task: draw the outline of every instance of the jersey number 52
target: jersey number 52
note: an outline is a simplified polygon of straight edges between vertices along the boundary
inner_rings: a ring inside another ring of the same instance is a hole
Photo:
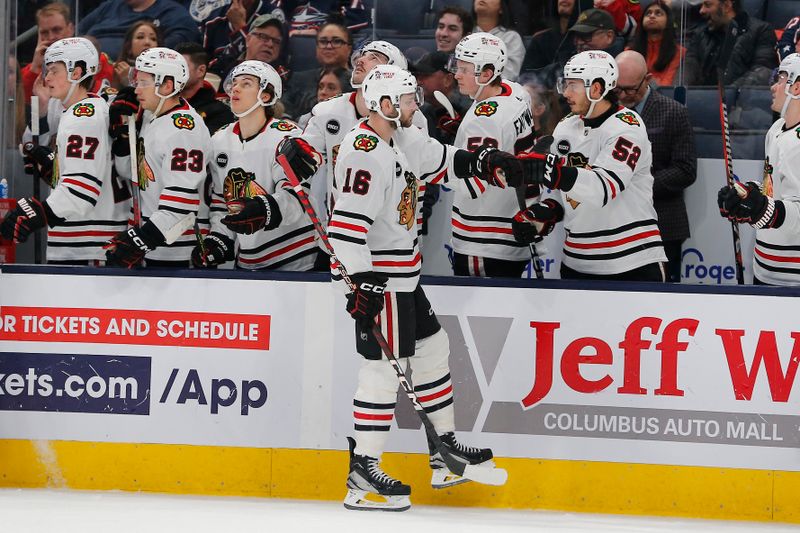
[[[611,155],[617,160],[626,163],[634,172],[637,163],[641,155],[641,149],[623,137],[620,136]]]

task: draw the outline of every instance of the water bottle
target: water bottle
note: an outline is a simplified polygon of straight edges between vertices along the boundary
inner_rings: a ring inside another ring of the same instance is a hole
[[[1,179],[0,180],[0,199],[7,199],[8,197],[8,184],[7,179],[3,178]]]

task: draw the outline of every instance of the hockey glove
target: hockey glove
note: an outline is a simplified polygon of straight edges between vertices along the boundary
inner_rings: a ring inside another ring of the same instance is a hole
[[[462,120],[462,116],[457,113],[455,117],[451,117],[448,113],[438,119],[437,124],[437,128],[449,135],[454,136],[456,135]]]
[[[512,231],[515,238],[519,243],[529,244],[534,241],[538,237],[543,237],[551,233],[556,223],[564,219],[564,209],[558,202],[552,199],[547,199],[542,202],[534,204],[526,209],[519,212],[515,215],[512,221]]]
[[[192,265],[196,268],[202,268],[215,267],[234,259],[234,242],[228,236],[218,233],[211,233],[204,238],[202,243],[198,243],[192,251],[191,258]]]
[[[15,208],[8,213],[6,217],[0,225],[0,233],[4,239],[20,243],[24,243],[32,233],[48,225],[48,212],[55,219],[56,217],[46,205],[35,198],[32,197],[28,199],[20,199]]]
[[[535,151],[519,155],[524,167],[524,182],[531,184],[538,184],[554,190],[568,191],[572,189],[578,176],[577,168],[564,166],[559,156],[551,153],[541,153]]]
[[[781,227],[785,219],[785,208],[782,201],[776,201],[762,193],[760,183],[750,181],[743,185],[737,181],[733,187],[723,187],[718,194],[718,203],[722,216],[739,223],[746,223],[751,225],[756,229]]]
[[[22,150],[23,152],[24,172],[44,181],[49,186],[55,186],[52,182],[55,157],[54,152],[45,146],[38,146],[31,142],[23,144]]]
[[[477,150],[473,152],[462,150],[457,151],[454,157],[453,171],[456,176],[463,179],[467,179],[474,176],[481,180],[501,188],[522,182],[522,167],[517,159],[513,155],[488,146],[482,146]]]
[[[388,278],[382,275],[376,274],[372,272],[364,272],[351,276],[351,279],[356,286],[355,290],[347,294],[347,303],[346,308],[348,312],[362,329],[369,329],[383,308],[385,288]]]
[[[109,106],[109,133],[112,139],[112,154],[119,157],[125,157],[131,154],[128,140],[127,117],[136,115],[139,110],[139,103],[135,93],[135,88],[131,87],[122,88]]]
[[[260,195],[250,198],[244,198],[228,201],[227,206],[230,214],[220,221],[233,232],[250,235],[262,229],[269,230],[279,227],[282,217],[277,202],[269,195]]]
[[[148,222],[139,227],[135,226],[119,233],[110,240],[104,247],[106,251],[106,262],[107,266],[115,267],[134,268],[142,262],[146,254],[165,242],[165,238],[154,224]]]
[[[292,138],[288,137],[280,142],[276,150],[277,154],[281,154],[286,157],[290,166],[295,173],[299,181],[305,181],[315,174],[318,168],[323,162],[322,157],[313,147],[304,140],[300,138]]]

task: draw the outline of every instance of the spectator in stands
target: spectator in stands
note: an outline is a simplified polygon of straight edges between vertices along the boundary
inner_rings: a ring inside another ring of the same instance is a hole
[[[653,202],[658,216],[658,224],[667,257],[667,281],[681,282],[681,249],[683,241],[690,236],[689,222],[682,192],[696,180],[696,158],[693,135],[687,108],[674,100],[666,97],[651,88],[650,83],[653,77],[642,54],[629,49],[616,57],[619,71],[619,76],[616,90],[621,104],[636,111],[643,119],[652,147]]]
[[[286,115],[290,118],[299,117],[310,111],[316,96],[317,83],[324,68],[341,67],[349,70],[349,62],[352,51],[352,37],[348,29],[343,25],[337,22],[328,22],[321,27],[316,38],[316,57],[319,67],[293,73],[284,92],[283,102],[286,107]]]
[[[424,102],[420,109],[427,119],[428,129],[430,136],[446,144],[453,144],[460,119],[472,103],[471,99],[460,94],[453,73],[448,70],[449,53],[438,51],[427,54],[415,63],[410,65],[410,71],[416,76],[419,86],[423,88]],[[439,91],[445,95],[453,106],[457,115],[456,120],[452,120],[445,108],[434,98],[434,91]]]
[[[642,15],[642,10],[639,0],[594,0],[594,7],[600,9],[607,11],[612,17],[618,35],[622,37],[624,42],[629,42],[632,38]]]
[[[791,53],[800,52],[800,23],[800,16],[796,16],[789,20],[785,27],[777,44],[777,50],[780,60],[782,60]]]
[[[284,43],[288,36],[286,30],[286,17],[282,10],[275,7],[272,2],[257,0],[235,0],[228,5],[224,5],[213,10],[200,26],[203,34],[203,46],[211,59],[210,70],[223,77],[235,63],[234,60],[224,73],[213,67],[217,58],[233,58],[237,60],[243,56],[246,49],[248,34],[256,18],[266,15],[271,15],[281,23],[276,26],[281,30],[281,38]],[[285,63],[285,57],[281,54],[280,59]]]
[[[463,8],[456,6],[445,6],[437,15],[437,27],[435,32],[436,50],[450,54],[454,52],[456,46],[463,37],[471,33],[474,27],[474,21],[471,14]]]
[[[369,14],[362,0],[351,0],[344,2],[340,0],[291,0],[281,1],[273,0],[274,3],[281,4],[290,21],[290,36],[299,35],[316,35],[331,19],[339,22],[352,33],[368,27]],[[397,14],[402,17],[402,12]]]
[[[172,48],[183,41],[200,42],[200,35],[195,22],[184,7],[170,0],[107,0],[79,23],[79,34],[97,37],[103,51],[111,57],[119,56],[126,31],[135,22],[145,19],[152,20],[157,27],[162,27],[168,30],[165,35],[165,46]]]
[[[143,20],[133,24],[126,33],[121,52],[119,57],[114,65],[114,81],[113,85],[117,88],[124,87],[130,85],[129,80],[129,72],[131,67],[135,64],[135,60],[141,52],[159,46],[163,46],[163,37],[160,29],[148,20]]]
[[[562,117],[559,109],[558,96],[556,92],[537,83],[529,83],[524,84],[525,89],[531,97],[531,112],[533,120],[533,131],[535,139],[545,136],[551,135],[556,125]]]
[[[341,67],[327,67],[322,69],[317,85],[316,99],[313,105],[352,90],[350,83],[350,71]],[[311,111],[301,116],[297,123],[301,128],[305,128],[311,116]]]
[[[685,56],[687,50],[678,43],[672,12],[665,0],[657,0],[648,6],[641,18],[632,44],[630,48],[640,53],[646,58],[648,70],[658,84],[664,86],[674,85],[681,58]]]
[[[276,10],[270,13],[258,16],[251,22],[248,34],[245,39],[245,48],[242,54],[237,44],[233,43],[210,61],[209,70],[224,80],[228,73],[243,60],[258,60],[270,64],[281,77],[282,81],[289,78],[289,69],[282,63],[285,57],[286,29],[285,20],[280,10]]]
[[[695,33],[686,55],[687,83],[691,85],[716,85],[718,78],[717,58],[727,34],[735,41],[730,56],[723,70],[723,85],[745,86],[768,85],[772,71],[777,65],[775,50],[776,40],[774,32],[768,23],[755,18],[742,9],[741,0],[704,0],[700,12],[707,21],[707,26],[701,31]],[[730,29],[730,24],[735,24],[738,30],[734,36]]]
[[[186,59],[189,71],[189,78],[180,95],[190,103],[203,119],[212,136],[218,129],[236,120],[228,106],[216,99],[216,90],[209,82],[205,81],[209,57],[203,47],[199,43],[188,42],[177,45],[175,50]]]
[[[503,78],[515,82],[519,75],[525,50],[521,36],[516,31],[508,29],[510,22],[510,14],[506,0],[474,0],[472,14],[476,24],[474,31],[491,33],[504,41],[508,52],[507,62],[503,71]]]
[[[537,71],[557,61],[562,64],[575,53],[574,43],[568,37],[568,30],[576,23],[582,6],[579,0],[553,0],[553,8],[557,16],[552,18],[549,28],[535,34],[532,38],[526,51],[521,69],[525,72]]]
[[[48,46],[57,40],[74,36],[74,26],[71,20],[71,14],[69,6],[62,2],[58,1],[47,4],[35,12],[38,26],[38,39],[32,62],[21,69],[21,76],[26,102],[31,97],[36,79],[42,75],[42,67],[44,54]],[[110,82],[113,73],[113,69],[107,56],[101,53],[98,72],[95,76],[92,91],[97,92],[106,80]]]

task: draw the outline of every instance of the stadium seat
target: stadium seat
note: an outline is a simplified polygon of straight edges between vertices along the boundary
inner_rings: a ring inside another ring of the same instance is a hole
[[[772,96],[769,88],[765,87],[743,87],[739,91],[736,101],[736,105],[731,112],[730,120],[732,129],[768,129],[773,122],[773,114],[771,110],[771,104]]]
[[[424,2],[417,0],[375,0],[376,14],[376,27],[378,31],[385,30],[394,30],[407,35],[415,35],[422,26],[423,18],[426,7]]]
[[[473,0],[434,0],[433,2],[434,12],[437,13],[446,6],[455,6],[460,7],[464,9],[468,12],[471,12],[473,7]],[[426,0],[424,3],[429,4]]]
[[[315,36],[292,36],[289,40],[289,68],[294,72],[311,69],[317,66],[316,55],[316,40]]]
[[[784,28],[788,21],[794,17],[800,15],[800,4],[795,0],[769,0],[766,7],[765,20],[774,28]]]
[[[767,4],[767,0],[742,0],[742,6],[745,11],[750,15],[763,20],[765,15],[765,8]],[[769,4],[770,3],[775,0],[769,0]],[[780,26],[781,28],[785,25],[785,21],[784,24]]]
[[[736,172],[735,160],[745,160],[743,159],[762,161],[765,157],[765,142],[766,129],[759,129],[755,130],[749,130],[735,131],[731,132],[731,151],[734,162],[734,172]],[[754,179],[760,182],[761,176],[739,176],[743,180],[749,180]]]
[[[412,62],[417,60],[427,53],[436,50],[436,44],[433,36],[399,35],[388,35],[383,38],[399,48],[407,57]]]
[[[722,159],[722,141],[720,132],[716,131],[694,128],[694,135],[697,158]]]
[[[687,100],[686,105],[689,110],[690,120],[694,127],[709,130],[718,131],[722,128],[720,127],[719,108],[719,100],[717,87],[690,87],[687,91]],[[725,90],[725,100],[729,110],[735,103],[737,91],[736,87],[727,87]]]

